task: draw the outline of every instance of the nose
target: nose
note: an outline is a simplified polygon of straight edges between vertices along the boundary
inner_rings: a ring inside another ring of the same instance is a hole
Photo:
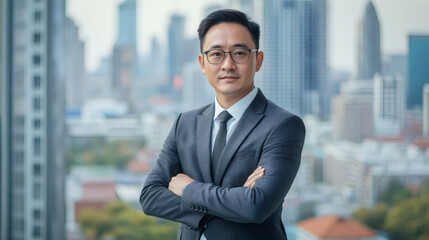
[[[232,53],[224,53],[226,54],[225,57],[224,61],[222,63],[222,70],[227,71],[231,70],[235,70],[236,64],[233,60],[231,54]]]

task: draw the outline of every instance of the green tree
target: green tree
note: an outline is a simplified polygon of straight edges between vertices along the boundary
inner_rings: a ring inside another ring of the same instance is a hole
[[[66,154],[66,164],[69,171],[72,166],[77,164],[96,165],[106,165],[115,166],[120,169],[126,168],[127,163],[135,157],[139,150],[145,146],[145,140],[121,140],[109,141],[103,138],[89,138],[87,139],[72,140],[69,146],[68,152]]]
[[[420,240],[429,239],[429,194],[416,198],[407,200],[392,208],[387,214],[385,223],[384,228],[387,232],[391,234],[393,240],[413,240],[417,239]]]
[[[389,210],[388,205],[384,203],[380,203],[375,206],[375,207],[371,208],[367,208],[363,207],[358,209],[358,210],[353,213],[353,218],[354,218],[359,221],[374,229],[378,230],[382,230],[384,224],[385,218]]]
[[[89,209],[83,212],[82,212],[78,220],[84,231],[84,232],[88,238],[95,240],[101,240],[105,233],[109,231],[114,225],[111,216],[110,216],[104,212],[99,212],[93,209]]]
[[[424,195],[429,194],[429,178],[427,178],[422,182],[420,190],[420,195]]]
[[[79,219],[79,222],[87,237],[92,240],[105,240],[109,239],[122,240],[139,240],[143,239],[160,240],[175,240],[177,235],[178,224],[167,220],[161,220],[145,215],[141,211],[133,209],[130,205],[120,202],[115,202],[113,203],[107,204],[102,212],[97,212],[93,210],[89,210],[83,213]]]
[[[410,199],[412,196],[412,192],[408,189],[396,178],[392,178],[388,183],[384,191],[380,194],[379,198],[379,202],[383,202],[389,205],[389,206],[393,206],[403,201],[403,200]]]

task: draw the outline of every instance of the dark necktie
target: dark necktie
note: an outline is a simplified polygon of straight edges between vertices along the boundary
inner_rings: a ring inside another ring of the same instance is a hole
[[[216,171],[216,170],[219,164],[219,161],[226,144],[227,126],[227,122],[232,116],[225,110],[219,114],[220,125],[219,128],[215,141],[212,158],[212,175],[214,179]]]

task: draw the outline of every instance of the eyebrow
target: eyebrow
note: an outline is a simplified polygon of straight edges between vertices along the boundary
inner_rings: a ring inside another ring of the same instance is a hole
[[[236,43],[238,44],[234,44],[233,47],[237,48],[235,47],[249,48],[246,44],[242,43]],[[223,47],[222,45],[213,45],[208,49],[219,49]]]

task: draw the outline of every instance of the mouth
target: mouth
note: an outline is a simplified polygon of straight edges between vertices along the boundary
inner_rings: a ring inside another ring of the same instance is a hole
[[[234,80],[239,79],[239,76],[233,75],[225,75],[219,78],[222,80]]]

